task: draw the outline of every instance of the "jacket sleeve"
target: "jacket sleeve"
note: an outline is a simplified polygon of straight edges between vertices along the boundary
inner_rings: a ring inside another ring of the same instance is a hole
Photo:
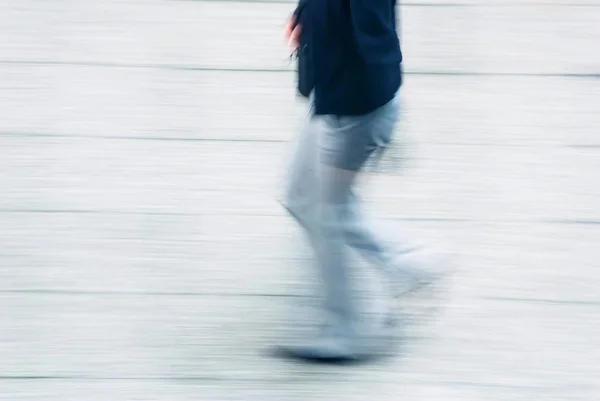
[[[299,2],[293,14],[297,23],[300,23],[302,16],[302,14],[304,11],[308,2],[308,0],[299,0]]]
[[[397,35],[395,29],[395,5],[389,0],[350,0],[350,12],[356,50],[363,61],[368,64],[377,64],[383,61],[389,51],[392,41],[397,40]]]

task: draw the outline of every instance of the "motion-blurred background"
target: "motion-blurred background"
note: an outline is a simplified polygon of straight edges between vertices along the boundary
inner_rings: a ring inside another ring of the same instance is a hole
[[[0,0],[0,400],[56,401],[203,400],[412,400],[599,400],[600,391],[600,0],[413,0],[400,6],[405,73],[402,119],[395,145],[379,173],[369,177],[369,205],[390,230],[432,242],[458,260],[457,269],[442,314],[404,335],[402,353],[393,360],[373,366],[338,368],[297,365],[264,356],[264,351],[290,325],[308,324],[313,280],[308,251],[296,243],[302,238],[276,201],[289,147],[306,106],[294,96],[294,64],[289,64],[281,30],[294,7],[293,1],[155,0]]]

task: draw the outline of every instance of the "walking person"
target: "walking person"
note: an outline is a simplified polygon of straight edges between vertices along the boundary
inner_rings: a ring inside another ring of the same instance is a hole
[[[310,361],[325,362],[355,361],[379,356],[377,334],[365,329],[350,289],[350,271],[346,257],[347,246],[357,249],[384,271],[392,297],[398,297],[432,281],[434,276],[417,263],[410,252],[391,249],[378,237],[366,218],[353,188],[357,176],[369,158],[386,148],[393,135],[400,110],[398,94],[402,81],[402,55],[396,27],[396,0],[301,0],[285,30],[288,39],[299,55],[299,92],[310,99],[310,112],[300,137],[289,174],[283,204],[306,232],[314,250],[324,289],[325,325],[317,337],[300,344],[283,346],[278,350],[289,357]],[[382,322],[381,333],[386,329]]]

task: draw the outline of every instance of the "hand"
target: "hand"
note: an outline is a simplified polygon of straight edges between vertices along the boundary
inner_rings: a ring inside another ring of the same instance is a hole
[[[293,49],[297,49],[300,45],[300,35],[302,30],[302,26],[297,23],[295,16],[292,16],[289,20],[284,30],[284,35],[288,41],[288,46],[292,47]]]

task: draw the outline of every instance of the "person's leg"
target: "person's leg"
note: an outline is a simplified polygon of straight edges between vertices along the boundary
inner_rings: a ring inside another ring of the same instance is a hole
[[[363,213],[359,200],[354,196],[352,189],[356,176],[372,153],[387,146],[393,134],[398,114],[398,98],[368,115],[353,117],[319,116],[314,118],[311,132],[317,136],[311,140],[318,140],[318,158],[315,162],[316,170],[311,181],[310,203],[306,197],[296,196],[296,200],[288,203],[297,207],[288,208],[309,232],[316,255],[324,286],[324,307],[335,336],[326,338],[324,342],[313,342],[303,346],[287,348],[286,352],[297,358],[321,361],[328,360],[344,360],[368,357],[374,349],[360,338],[363,327],[359,323],[359,316],[351,292],[349,267],[346,260],[345,245],[349,245],[376,261],[387,273],[393,291],[398,295],[407,289],[414,288],[417,282],[413,280],[416,265],[408,257],[399,262],[394,256],[400,254],[411,255],[410,248],[393,250],[378,237]],[[311,205],[304,209],[298,205]],[[309,212],[301,215],[300,211]]]
[[[330,197],[333,191],[323,191],[339,181],[332,175],[333,171],[321,164],[319,155],[320,137],[324,126],[320,117],[309,115],[297,138],[286,179],[283,197],[280,201],[289,213],[303,229],[315,254],[316,264],[321,277],[324,289],[323,298],[323,309],[324,315],[317,338],[312,338],[302,344],[280,346],[277,350],[289,356],[305,359],[330,360],[346,360],[353,352],[349,334],[354,329],[350,326],[357,319],[350,292],[349,279],[345,265],[342,261],[344,256],[344,237],[330,220],[322,220],[323,216],[330,216],[330,212],[325,210],[327,203],[323,202],[324,196]]]
[[[392,263],[395,256],[399,254],[412,251],[415,247],[408,244],[391,245],[382,238],[376,230],[373,220],[366,214],[358,197],[352,191],[344,208],[343,215],[344,227],[346,242],[349,246],[356,250],[363,256],[375,263],[380,268],[387,270]]]
[[[366,240],[370,233],[363,226],[363,220],[354,218],[360,214],[355,210],[357,201],[352,194],[352,188],[357,174],[373,151],[386,144],[390,138],[373,138],[371,134],[378,127],[389,124],[393,128],[395,117],[387,110],[395,107],[395,103],[367,115],[355,117],[344,117],[322,116],[315,117],[319,143],[317,168],[318,188],[317,206],[313,209],[314,214],[311,226],[314,247],[322,279],[324,291],[324,306],[330,331],[324,343],[321,338],[298,347],[291,347],[286,350],[293,356],[305,359],[320,360],[343,359],[359,359],[372,356],[374,351],[372,336],[367,334],[369,328],[361,324],[359,315],[351,289],[350,280],[351,273],[346,259],[347,245],[350,239],[355,238],[357,246],[370,250],[378,255],[384,252],[383,246],[374,239]],[[378,341],[378,346],[382,345],[382,341]]]
[[[334,185],[340,186],[341,181],[334,176],[336,171],[321,163],[319,155],[320,137],[325,126],[319,117],[309,115],[297,138],[285,186],[284,195],[281,202],[288,212],[304,230],[315,253],[318,270],[323,275],[325,316],[323,324],[328,328],[328,333],[346,332],[348,327],[341,329],[351,318],[352,311],[346,273],[341,262],[344,256],[343,248],[345,241],[341,231],[331,229],[334,219],[330,219],[332,212],[331,202],[323,202],[325,196],[331,201],[335,195]],[[329,280],[329,275],[338,277],[334,280]],[[325,240],[323,236],[331,236]],[[324,265],[332,267],[324,269]],[[324,209],[329,207],[330,211]]]
[[[392,245],[383,240],[378,234],[373,223],[366,215],[358,198],[354,194],[349,188],[344,202],[340,205],[341,211],[340,224],[345,236],[346,243],[374,262],[385,273],[393,298],[401,296],[435,280],[437,276],[428,264],[433,261],[424,259],[420,247],[407,242]],[[359,118],[342,118],[340,122],[345,122],[347,127],[345,135],[347,150],[344,154],[348,157],[341,165],[356,171],[362,168],[365,162],[376,150],[383,149],[388,145],[394,133],[399,111],[399,99],[396,99],[367,116]]]
[[[318,185],[317,168],[318,164],[317,153],[317,137],[316,122],[311,113],[309,113],[301,129],[298,133],[286,178],[284,183],[285,187],[280,202],[307,233],[312,242],[312,235],[318,200]]]
[[[343,145],[346,149],[343,153],[342,159],[335,161],[337,165],[351,171],[358,172],[364,165],[369,157],[381,150],[385,149],[393,136],[399,113],[399,98],[395,99],[370,114],[360,117],[342,117],[338,122],[343,125],[342,132],[345,141]],[[341,210],[340,226],[344,233],[346,243],[374,262],[379,267],[388,273],[392,266],[394,257],[399,253],[409,251],[410,247],[406,244],[402,247],[392,246],[384,241],[379,235],[372,221],[367,216],[359,199],[349,186],[344,201],[340,206]]]
[[[303,209],[299,198],[294,200],[295,191],[289,191],[290,196],[288,210],[306,229],[315,253],[317,265],[321,276],[323,291],[324,330],[315,338],[304,339],[298,344],[284,346],[280,350],[287,356],[307,360],[337,362],[361,359],[367,356],[359,339],[359,315],[352,294],[350,280],[350,273],[346,260],[346,239],[342,224],[345,205],[356,172],[338,168],[324,161],[322,153],[343,151],[343,147],[338,150],[334,149],[340,144],[328,143],[325,147],[321,141],[318,151],[314,154],[319,156],[317,160],[313,203]],[[321,117],[316,117],[319,139],[329,136],[325,131],[337,129],[328,125]]]
[[[317,264],[321,272],[324,289],[324,307],[327,314],[327,322],[335,333],[345,341],[353,341],[357,334],[359,315],[352,293],[351,284],[351,273],[347,261],[347,254],[345,232],[343,226],[343,215],[348,194],[355,176],[356,172],[342,169],[320,162],[319,167],[319,189],[318,228],[316,240],[316,248]]]
[[[353,304],[348,283],[349,269],[345,256],[346,244],[375,260],[379,266],[386,268],[391,265],[392,251],[378,236],[365,217],[359,199],[354,195],[353,188],[357,175],[374,152],[386,147],[391,140],[398,117],[398,98],[389,103],[367,115],[352,117],[322,117],[322,130],[320,138],[321,193],[321,219],[323,232],[322,247],[324,252],[321,256],[324,282],[330,293],[330,303],[346,313],[347,327],[358,327],[358,315]]]

